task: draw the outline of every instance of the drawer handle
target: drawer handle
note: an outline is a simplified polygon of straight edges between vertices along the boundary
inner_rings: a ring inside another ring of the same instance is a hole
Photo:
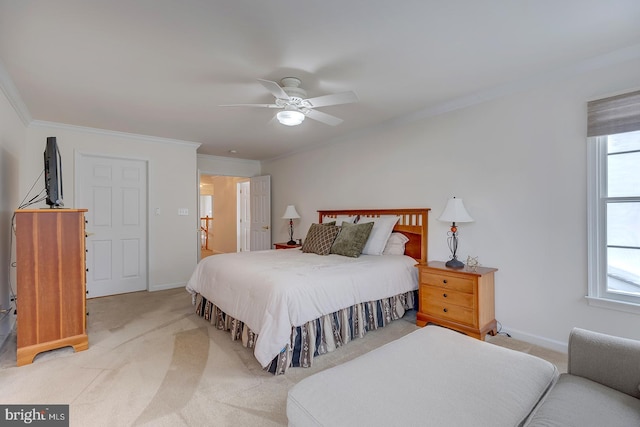
[[[447,310],[449,309],[445,308],[443,310],[445,313],[449,311]]]
[[[447,298],[448,296],[445,292],[443,295],[444,298]]]
[[[445,278],[443,281],[444,284],[447,284],[447,280]]]

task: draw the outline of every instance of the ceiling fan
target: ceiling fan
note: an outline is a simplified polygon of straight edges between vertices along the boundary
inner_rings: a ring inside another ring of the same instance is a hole
[[[220,105],[224,107],[256,107],[282,109],[276,115],[277,120],[283,125],[294,126],[301,124],[305,117],[324,123],[328,125],[335,126],[343,122],[340,118],[316,110],[314,108],[358,102],[358,96],[352,91],[327,95],[311,98],[306,98],[307,95],[305,90],[299,87],[301,80],[294,77],[286,77],[280,80],[281,85],[273,81],[258,79],[261,84],[275,96],[275,103],[269,104],[234,104]]]

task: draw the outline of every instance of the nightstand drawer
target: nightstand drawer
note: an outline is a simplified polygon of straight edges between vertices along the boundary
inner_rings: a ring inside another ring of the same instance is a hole
[[[476,318],[473,308],[471,309],[451,304],[442,304],[432,301],[425,301],[423,308],[424,312],[428,315],[473,326]]]
[[[474,309],[474,295],[470,293],[460,292],[440,287],[426,286],[422,284],[420,291],[421,298],[423,304],[429,304],[429,302],[442,305],[453,305],[465,307],[470,309]]]
[[[421,283],[428,285],[436,286],[457,291],[468,293],[474,293],[474,280],[472,279],[431,273],[427,272],[422,272],[421,276]]]

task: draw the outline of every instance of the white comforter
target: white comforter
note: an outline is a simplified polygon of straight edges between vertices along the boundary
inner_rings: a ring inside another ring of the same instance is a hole
[[[415,259],[402,255],[361,255],[358,259],[336,255],[322,256],[303,252],[298,249],[284,249],[215,255],[205,258],[198,264],[187,285],[187,290],[193,294],[199,293],[231,316],[242,321],[258,335],[254,355],[263,367],[267,366],[280,352],[290,340],[291,328],[358,303],[377,300],[417,289],[418,279]]]

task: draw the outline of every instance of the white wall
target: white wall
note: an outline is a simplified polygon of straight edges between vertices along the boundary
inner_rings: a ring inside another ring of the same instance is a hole
[[[16,260],[11,256],[15,253],[11,244],[11,219],[14,211],[20,203],[19,182],[20,160],[24,151],[24,143],[26,136],[26,127],[17,114],[2,90],[0,90],[0,309],[9,311],[0,314],[0,346],[9,335],[15,321],[15,317],[9,307],[16,306],[11,302],[10,282],[15,293],[16,288],[15,269],[10,267],[11,262]]]
[[[199,172],[204,174],[230,176],[243,177],[252,177],[260,175],[261,165],[259,161],[223,157],[199,154],[197,157],[197,163]]]
[[[468,255],[479,256],[480,264],[500,269],[496,274],[496,316],[503,328],[515,337],[560,350],[565,350],[570,329],[575,326],[640,339],[640,315],[587,306],[585,298],[587,290],[586,137],[586,101],[640,87],[640,60],[635,59],[622,64],[571,73],[566,70],[519,91],[494,100],[399,126],[389,126],[317,149],[264,163],[262,173],[272,175],[272,217],[277,218],[288,204],[294,204],[302,217],[297,236],[304,237],[310,224],[317,221],[317,209],[349,208],[430,207],[429,260],[446,260],[449,254],[446,244],[447,224],[437,221],[448,197],[461,197],[475,222],[460,225],[460,259],[465,260]],[[286,229],[274,225],[274,241],[286,239]]]
[[[132,135],[104,132],[83,128],[45,123],[32,123],[28,129],[26,154],[22,163],[20,193],[26,193],[43,168],[42,155],[47,136],[56,136],[63,159],[64,204],[69,208],[88,208],[84,206],[76,206],[74,198],[75,174],[75,153],[115,156],[148,161],[148,235],[149,261],[148,266],[149,290],[157,290],[183,286],[189,278],[198,259],[199,242],[198,237],[199,224],[197,206],[198,193],[197,186],[197,165],[196,152],[197,144],[164,142]],[[189,216],[177,216],[178,208],[188,208]],[[160,208],[161,215],[155,215],[156,208]]]

